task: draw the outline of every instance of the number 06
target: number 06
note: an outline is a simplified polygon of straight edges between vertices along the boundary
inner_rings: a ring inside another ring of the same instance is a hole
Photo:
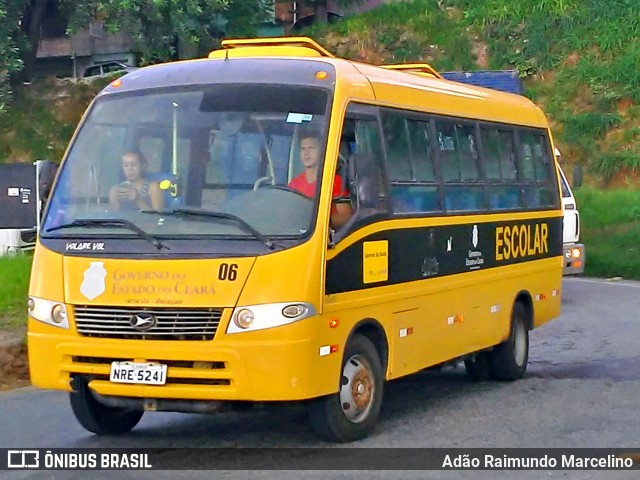
[[[237,277],[237,272],[238,266],[237,264],[233,264],[221,263],[218,274],[218,279],[221,280],[235,281]]]

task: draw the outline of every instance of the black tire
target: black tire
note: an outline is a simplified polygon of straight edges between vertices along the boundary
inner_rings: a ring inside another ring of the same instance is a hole
[[[527,313],[522,303],[516,302],[512,310],[511,321],[510,334],[508,339],[494,348],[490,354],[492,375],[496,380],[507,381],[514,381],[523,377],[527,367],[529,348],[529,340],[528,317]]]
[[[139,422],[143,415],[144,411],[140,410],[132,410],[124,408],[109,407],[97,401],[89,389],[87,381],[83,378],[76,378],[74,381],[74,391],[70,393],[70,402],[73,413],[80,424],[87,430],[98,435],[113,435],[126,433],[133,429]]]
[[[309,405],[309,417],[313,428],[320,437],[331,442],[349,442],[363,438],[370,434],[378,420],[383,398],[383,372],[379,355],[371,341],[366,336],[355,334],[345,348],[339,384],[339,389],[337,393],[314,400]],[[358,399],[363,405],[357,405]]]
[[[467,374],[472,381],[486,381],[492,379],[492,371],[490,353],[488,352],[480,352],[475,354],[471,357],[466,359],[464,362]]]

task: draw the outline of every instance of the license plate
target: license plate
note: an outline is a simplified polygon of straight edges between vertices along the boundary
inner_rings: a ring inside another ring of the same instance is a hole
[[[167,365],[162,364],[148,363],[120,362],[114,362],[111,364],[110,379],[111,382],[122,383],[164,385],[166,382]]]

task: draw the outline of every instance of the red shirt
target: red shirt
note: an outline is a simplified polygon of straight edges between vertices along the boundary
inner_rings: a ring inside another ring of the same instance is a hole
[[[288,186],[298,191],[309,198],[313,198],[316,188],[317,181],[310,183],[307,182],[305,173],[304,172],[291,180]],[[342,179],[340,176],[336,176],[334,180],[333,191],[333,198],[348,197],[348,192],[343,185]],[[335,205],[332,205],[332,212],[335,212]]]

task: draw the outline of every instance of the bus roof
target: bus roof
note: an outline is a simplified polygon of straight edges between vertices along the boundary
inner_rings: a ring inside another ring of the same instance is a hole
[[[417,64],[374,66],[336,57],[308,37],[279,37],[281,38],[234,39],[222,41],[222,49],[212,51],[206,59],[189,60],[152,66],[137,70],[114,82],[103,93],[115,93],[116,89],[122,91],[210,83],[234,82],[239,83],[288,83],[327,87],[330,82],[320,82],[308,73],[315,73],[319,63],[332,65],[328,80],[335,80],[336,90],[359,86],[354,91],[363,92],[362,85],[367,84],[372,92],[362,100],[375,102],[386,106],[440,114],[536,127],[549,128],[546,119],[541,110],[525,97],[443,79],[437,71],[427,64]],[[221,61],[228,67],[233,63],[235,68],[222,69]],[[227,62],[233,59],[243,59],[243,62]],[[290,61],[298,61],[294,67]]]

